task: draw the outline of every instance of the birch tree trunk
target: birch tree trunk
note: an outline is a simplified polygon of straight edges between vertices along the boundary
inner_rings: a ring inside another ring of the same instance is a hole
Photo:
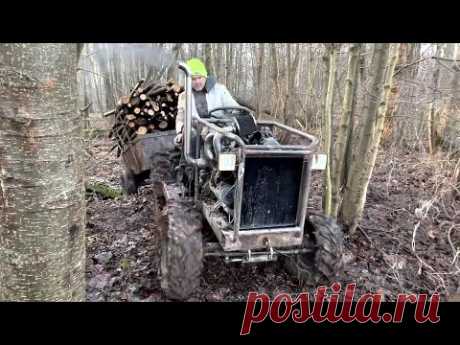
[[[390,50],[390,44],[376,44],[372,64],[371,64],[373,71],[372,80],[371,97],[369,97],[369,108],[363,135],[362,135],[359,149],[360,159],[353,161],[349,183],[346,188],[342,205],[342,220],[348,226],[350,234],[354,233],[362,217],[368,185],[373,171],[377,155],[383,128],[396,62],[397,62],[399,46],[398,44],[392,45]]]
[[[77,44],[18,44],[0,44],[0,300],[19,301],[81,301],[85,299],[85,208],[83,171],[82,120],[77,110]]]

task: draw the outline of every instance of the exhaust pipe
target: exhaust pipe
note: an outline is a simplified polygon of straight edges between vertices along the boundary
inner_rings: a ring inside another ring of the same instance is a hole
[[[186,98],[186,107],[184,117],[184,123],[185,123],[183,136],[184,144],[184,156],[187,163],[194,165],[198,167],[202,168],[207,166],[205,159],[201,158],[195,158],[197,159],[191,157],[191,142],[192,120],[192,87],[191,72],[187,65],[182,62],[178,64],[178,68],[182,70],[185,74],[186,78],[185,88]],[[198,132],[197,135],[201,135]]]
[[[217,161],[217,160],[219,156],[222,151],[222,143],[223,135],[219,133],[215,132],[214,133],[210,133],[206,136],[204,144],[204,150],[205,156],[208,160],[213,161]]]

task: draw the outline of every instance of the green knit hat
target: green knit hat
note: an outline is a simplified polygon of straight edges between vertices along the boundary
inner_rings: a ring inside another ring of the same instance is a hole
[[[191,71],[192,76],[199,76],[206,77],[207,79],[208,76],[206,68],[204,64],[200,59],[196,58],[192,58],[186,62],[187,65]]]

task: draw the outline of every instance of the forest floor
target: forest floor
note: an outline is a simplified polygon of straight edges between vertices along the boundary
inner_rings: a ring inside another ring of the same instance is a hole
[[[434,159],[420,152],[394,152],[390,150],[382,150],[369,186],[364,216],[361,227],[352,237],[346,236],[345,271],[338,281],[344,285],[348,283],[356,283],[356,296],[368,292],[383,293],[385,300],[393,300],[398,293],[431,293],[438,291],[444,299],[455,300],[460,296],[460,251],[460,192],[452,186],[454,164],[441,157]],[[123,196],[117,200],[103,199],[96,195],[89,197],[87,207],[87,300],[92,301],[167,301],[160,288],[159,276],[159,229],[153,221],[152,194],[151,187],[142,187],[138,196]],[[200,289],[189,301],[245,301],[249,291],[265,292],[271,296],[281,292],[296,294],[300,292],[313,292],[316,286],[302,286],[276,262],[251,265],[239,264],[225,264],[220,258],[206,259]],[[87,177],[103,181],[119,189],[119,176],[123,169],[114,152],[108,153],[113,143],[108,139],[99,137],[94,139],[90,148],[91,157],[87,165]],[[320,211],[321,197],[321,174],[314,172],[309,208]]]

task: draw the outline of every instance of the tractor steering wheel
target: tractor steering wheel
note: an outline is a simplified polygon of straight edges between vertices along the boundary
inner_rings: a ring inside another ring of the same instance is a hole
[[[209,111],[208,114],[209,116],[214,118],[221,119],[225,116],[229,116],[233,117],[233,116],[250,114],[251,110],[245,107],[238,106],[233,106],[229,107],[221,107],[215,108]],[[220,111],[225,112],[223,116],[214,113],[218,111]]]

